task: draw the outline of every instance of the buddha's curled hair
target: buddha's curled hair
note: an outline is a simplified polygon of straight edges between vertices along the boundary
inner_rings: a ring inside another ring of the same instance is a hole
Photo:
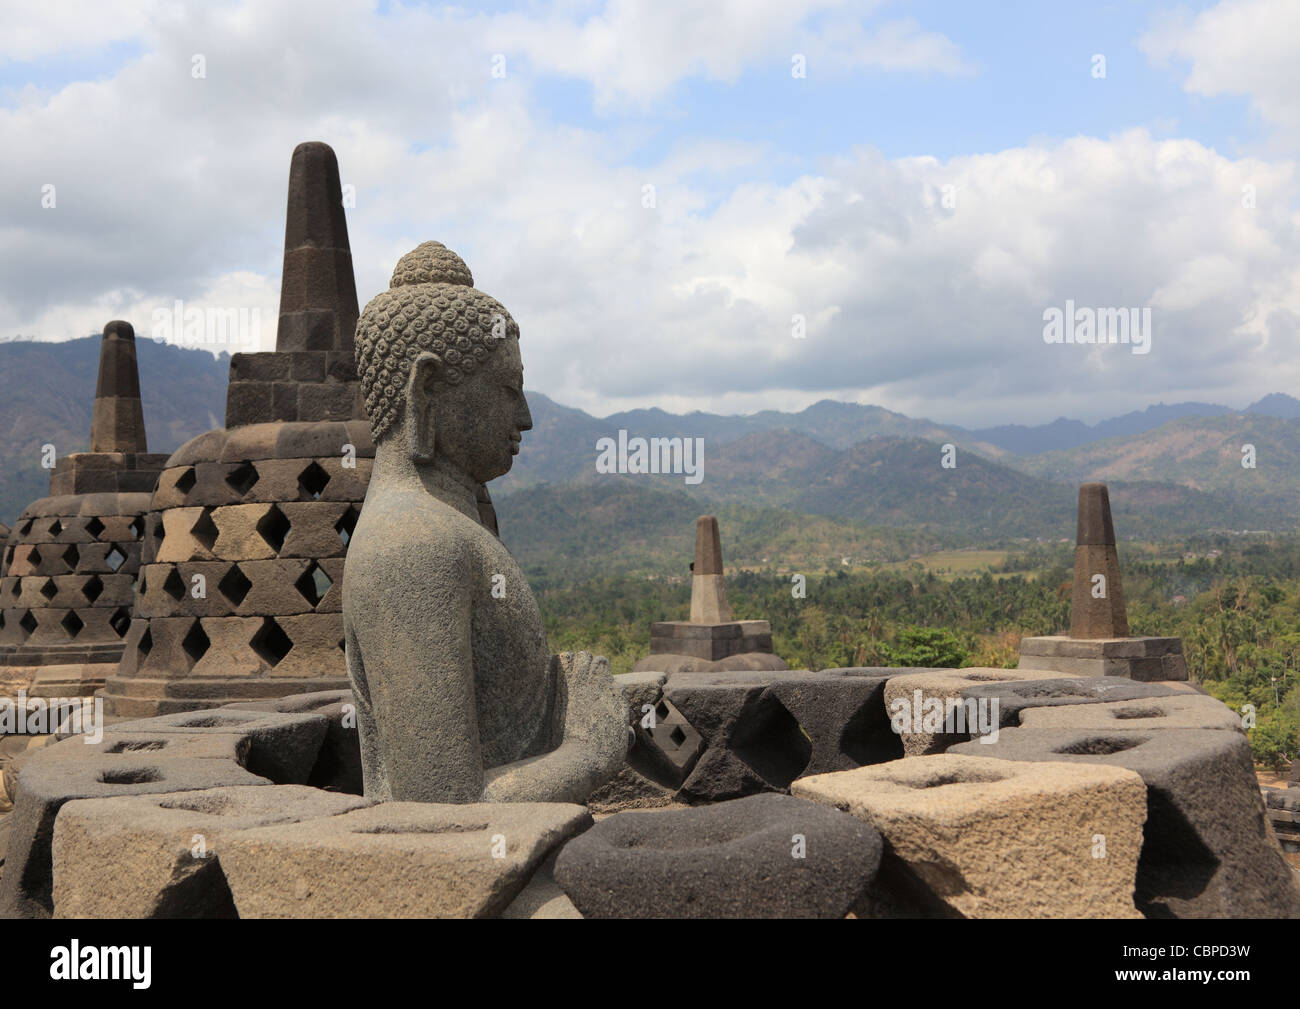
[[[519,337],[519,328],[506,309],[496,299],[474,288],[472,274],[461,258],[438,242],[427,241],[402,257],[396,265],[388,291],[379,294],[368,303],[357,324],[355,344],[356,361],[374,441],[379,444],[402,414],[410,369],[419,352],[434,352],[446,364],[445,381],[456,384],[473,372],[504,339]]]

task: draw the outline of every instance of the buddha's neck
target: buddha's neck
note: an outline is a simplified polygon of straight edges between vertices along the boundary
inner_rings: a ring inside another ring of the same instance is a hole
[[[412,491],[423,490],[476,521],[480,521],[477,490],[479,485],[473,478],[441,454],[437,454],[431,463],[418,465],[410,457],[405,446],[393,438],[376,446],[371,485]]]

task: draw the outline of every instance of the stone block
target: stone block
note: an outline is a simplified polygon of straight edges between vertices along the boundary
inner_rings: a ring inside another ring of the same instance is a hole
[[[1065,729],[1033,729],[1025,727],[1003,730],[996,745],[961,744],[953,753],[973,752],[1010,761],[1092,764],[1126,768],[1140,774],[1146,786],[1147,817],[1135,891],[1137,909],[1150,918],[1294,917],[1300,914],[1300,899],[1293,877],[1266,822],[1266,812],[1254,772],[1249,743],[1241,733],[1209,730],[1164,729],[1152,731]]]
[[[1123,677],[1138,681],[1186,681],[1188,677],[1181,639],[1170,637],[1135,637],[1086,639],[1062,636],[1022,638],[1019,669],[1056,670],[1063,673],[1093,677],[1100,676]]]
[[[758,795],[694,809],[617,813],[564,846],[556,860],[555,879],[584,916],[599,918],[843,918],[873,880],[882,854],[878,832],[837,811],[783,795]]]
[[[961,669],[934,669],[894,676],[887,681],[885,688],[885,706],[891,717],[901,711],[900,721],[908,730],[900,733],[905,755],[917,756],[944,752],[948,747],[971,738],[971,726],[965,724],[967,709],[960,707],[963,691],[976,685],[1014,683],[1043,679],[1070,678],[1069,674],[988,667],[972,667]],[[935,705],[941,710],[943,723],[935,731],[925,719],[926,712],[936,710]],[[951,705],[954,717],[952,729],[958,729],[955,717],[959,712],[963,720],[961,731],[947,731],[946,714]]]
[[[172,734],[195,735],[238,733],[249,741],[243,765],[256,774],[279,784],[303,784],[307,782],[316,763],[328,730],[328,718],[311,712],[293,713],[222,709],[212,711],[180,713],[116,724],[113,731],[168,735]]]
[[[290,368],[291,356],[277,353],[265,352],[261,353],[236,353],[231,356],[229,381],[233,383],[238,382],[264,382],[283,381],[290,378]]]
[[[355,701],[351,688],[299,694],[260,701],[244,701],[225,706],[232,709],[273,711],[287,713],[310,713],[326,719],[329,727],[307,781],[310,786],[361,795],[363,785]]]
[[[1021,725],[1027,728],[1056,729],[1126,729],[1137,731],[1148,729],[1220,729],[1244,732],[1241,716],[1213,697],[1199,694],[1176,694],[1172,696],[1101,702],[1095,704],[1031,708],[1021,712]]]
[[[1117,677],[1065,677],[1065,678],[977,684],[960,690],[959,697],[963,700],[970,698],[997,701],[1000,726],[1005,727],[1019,726],[1021,714],[1025,709],[1176,696],[1186,691],[1160,683],[1143,683]]]
[[[297,785],[222,787],[169,795],[148,795],[73,800],[64,805],[56,818],[52,848],[54,918],[235,918],[236,910],[220,862],[224,837],[231,831],[337,815],[373,804],[359,795],[343,795]]]
[[[190,791],[228,785],[264,785],[270,783],[231,761],[164,756],[160,753],[86,754],[80,739],[72,738],[36,752],[26,762],[16,782],[10,836],[0,886],[0,917],[45,918],[53,913],[53,873],[51,847],[56,817],[65,802],[75,799]],[[78,755],[70,760],[63,748],[78,750]]]
[[[454,804],[389,802],[322,819],[231,832],[223,836],[221,862],[240,918],[491,917],[505,911],[549,853],[569,837],[591,826],[591,816],[583,806],[555,803]]]
[[[275,420],[273,395],[274,383],[267,381],[233,381],[228,384],[226,410],[226,425],[228,429],[246,425],[267,423]]]
[[[915,908],[912,913],[983,918],[1138,918],[1132,896],[1146,811],[1146,790],[1139,775],[1124,768],[1062,763],[1031,765],[985,757],[939,754],[801,779],[793,785],[793,794],[840,808],[870,824],[885,837],[886,851],[881,870],[881,892],[871,895],[861,908],[862,916],[876,917],[882,909]],[[1096,857],[1098,834],[1105,838],[1105,857]]]

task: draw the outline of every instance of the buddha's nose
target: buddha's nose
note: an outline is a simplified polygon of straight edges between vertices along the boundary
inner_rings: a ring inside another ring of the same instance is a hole
[[[528,405],[525,397],[521,395],[520,400],[520,407],[516,419],[516,426],[520,432],[531,430],[533,423]]]

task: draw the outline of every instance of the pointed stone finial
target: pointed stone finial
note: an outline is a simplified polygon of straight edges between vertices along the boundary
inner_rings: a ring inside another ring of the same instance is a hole
[[[359,313],[337,161],[334,151],[325,143],[309,142],[298,145],[292,155],[287,207],[284,260],[276,346],[277,351],[330,351],[353,352],[355,328]]]
[[[1129,633],[1108,492],[1105,483],[1082,484],[1079,491],[1076,547],[1070,637],[1097,639],[1127,637]]]
[[[145,454],[147,446],[140,391],[133,326],[126,321],[114,320],[104,327],[100,353],[98,379],[93,407],[90,444],[90,452]]]
[[[697,521],[695,552],[693,571],[690,622],[695,623],[728,623],[734,620],[727,598],[724,577],[718,524],[715,516],[701,516]]]

